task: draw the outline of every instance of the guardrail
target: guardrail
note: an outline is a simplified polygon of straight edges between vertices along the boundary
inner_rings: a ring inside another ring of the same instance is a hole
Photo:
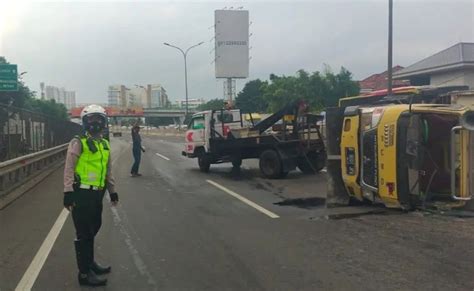
[[[58,146],[34,153],[23,156],[0,163],[0,199],[4,196],[20,185],[21,185],[29,180],[42,173],[53,166],[64,160],[68,145],[67,143],[62,145]]]

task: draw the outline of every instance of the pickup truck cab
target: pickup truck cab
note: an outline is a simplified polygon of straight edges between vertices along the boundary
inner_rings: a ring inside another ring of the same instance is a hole
[[[232,129],[242,128],[243,126],[241,118],[240,110],[223,110],[215,112],[210,110],[197,113],[193,115],[188,127],[185,137],[185,152],[182,154],[191,158],[198,157],[201,155],[210,151],[210,138],[217,135],[223,138],[227,138]],[[214,126],[210,126],[212,122]]]

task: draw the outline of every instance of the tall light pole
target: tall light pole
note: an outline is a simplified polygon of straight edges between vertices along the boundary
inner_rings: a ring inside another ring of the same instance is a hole
[[[185,118],[187,118],[188,114],[188,94],[187,75],[187,54],[191,49],[203,44],[205,42],[201,42],[197,44],[190,47],[185,51],[184,51],[180,48],[176,46],[172,45],[168,43],[164,43],[164,45],[178,49],[183,55],[184,59],[185,77]]]
[[[389,0],[389,4],[388,33],[388,68],[387,73],[388,71],[387,82],[387,95],[390,96],[392,95],[392,73],[393,64],[392,66],[393,52],[393,4],[393,0]]]

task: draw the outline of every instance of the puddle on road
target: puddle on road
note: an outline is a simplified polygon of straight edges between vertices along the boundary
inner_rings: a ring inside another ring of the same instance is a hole
[[[275,205],[284,206],[292,206],[300,208],[309,209],[317,207],[321,207],[325,205],[326,199],[324,198],[316,197],[312,197],[310,198],[302,198],[290,199],[286,199],[282,201],[274,203]]]

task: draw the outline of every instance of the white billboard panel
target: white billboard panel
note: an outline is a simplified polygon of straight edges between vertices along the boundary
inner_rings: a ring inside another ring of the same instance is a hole
[[[245,10],[215,10],[215,70],[216,78],[247,78],[249,74],[249,12]]]

